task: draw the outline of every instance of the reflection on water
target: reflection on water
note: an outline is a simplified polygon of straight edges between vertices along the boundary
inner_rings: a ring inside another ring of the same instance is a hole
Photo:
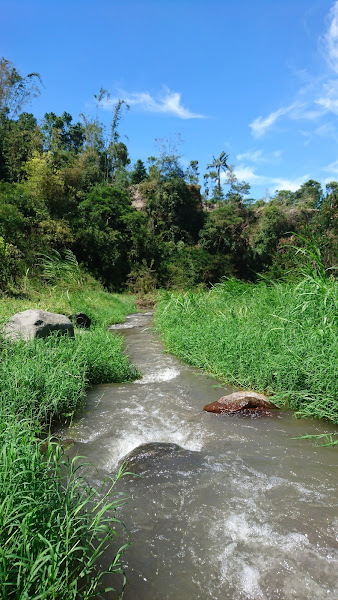
[[[62,436],[76,441],[70,452],[85,455],[94,466],[90,477],[97,483],[114,470],[126,454],[145,443],[177,444],[187,451],[165,453],[165,447],[142,462],[142,477],[129,476],[121,480],[118,488],[130,496],[129,504],[124,507],[122,516],[132,534],[133,544],[124,558],[128,579],[124,600],[309,600],[338,599],[337,576],[338,557],[337,534],[337,490],[336,450],[332,448],[316,448],[309,441],[292,439],[296,436],[331,430],[329,425],[304,420],[300,421],[280,410],[274,418],[244,418],[202,412],[202,406],[233,390],[217,386],[215,380],[165,354],[160,343],[151,330],[151,316],[147,314],[130,315],[125,324],[114,326],[125,336],[128,354],[144,375],[138,382],[97,386],[89,392],[86,407],[70,428],[62,431]]]

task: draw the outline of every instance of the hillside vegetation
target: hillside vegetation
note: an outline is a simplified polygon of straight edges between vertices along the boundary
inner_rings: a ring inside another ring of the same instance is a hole
[[[316,238],[325,268],[333,267],[337,253],[337,232],[338,182],[328,182],[324,191],[315,180],[306,181],[296,192],[280,191],[262,200],[250,197],[250,184],[237,180],[228,155],[224,152],[211,158],[205,174],[199,173],[198,160],[191,160],[188,168],[183,169],[179,152],[180,139],[158,140],[158,157],[150,156],[146,166],[139,158],[132,167],[126,144],[122,140],[119,130],[122,118],[129,107],[122,99],[115,105],[108,132],[99,120],[100,108],[107,90],[96,95],[96,118],[82,114],[76,123],[67,111],[59,115],[49,111],[39,123],[32,113],[24,112],[25,105],[39,93],[40,83],[37,73],[23,78],[9,60],[1,59],[0,67],[0,291],[17,295],[24,293],[27,276],[39,274],[39,254],[63,253],[69,248],[81,264],[110,290],[120,291],[127,288],[146,293],[158,287],[185,288],[197,285],[210,286],[225,276],[233,276],[254,282],[260,272],[273,279],[289,277],[294,267],[294,233],[310,234]]]

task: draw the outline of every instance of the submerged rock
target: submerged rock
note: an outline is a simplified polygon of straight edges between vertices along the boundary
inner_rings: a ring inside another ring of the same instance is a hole
[[[185,469],[188,463],[190,468],[192,462],[200,461],[200,453],[185,449],[174,443],[155,442],[143,444],[137,447],[124,457],[120,464],[124,466],[129,472],[140,474],[144,474],[148,472],[153,472],[165,468],[170,464],[170,468],[174,470]]]
[[[14,314],[4,327],[2,331],[3,337],[15,341],[22,339],[26,341],[36,338],[45,338],[53,332],[57,332],[59,334],[63,334],[74,337],[74,328],[71,322],[65,315],[57,314],[37,309],[31,309]]]
[[[251,391],[239,391],[222,397],[217,401],[215,401],[207,405],[203,409],[204,411],[218,413],[232,413],[239,412],[249,415],[251,411],[255,411],[255,416],[271,416],[272,414],[269,410],[278,408],[265,396]]]

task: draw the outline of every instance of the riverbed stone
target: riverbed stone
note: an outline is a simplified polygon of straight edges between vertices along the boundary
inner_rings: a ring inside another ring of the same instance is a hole
[[[28,309],[28,310],[17,313],[11,317],[2,330],[2,336],[12,341],[24,340],[27,341],[36,338],[44,338],[54,332],[58,334],[67,335],[74,338],[74,327],[70,320],[65,315],[57,314],[37,309]]]
[[[91,325],[91,321],[90,317],[83,312],[73,314],[69,316],[70,320],[78,327],[85,329],[89,329]]]
[[[158,442],[153,442],[140,445],[134,449],[124,457],[120,463],[128,472],[140,474],[144,475],[150,473],[155,473],[164,470],[168,468],[173,472],[181,471],[189,468],[193,465],[200,464],[201,460],[201,456],[199,452],[186,449],[174,443]]]
[[[221,413],[233,413],[241,411],[260,410],[264,410],[266,411],[277,408],[267,397],[262,394],[250,391],[239,391],[222,397],[218,400],[204,406],[203,410],[208,412]]]

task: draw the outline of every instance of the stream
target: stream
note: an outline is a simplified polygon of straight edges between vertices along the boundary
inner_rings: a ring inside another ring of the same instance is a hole
[[[128,580],[123,600],[338,600],[338,579],[337,448],[315,446],[311,440],[293,439],[297,436],[334,431],[333,427],[325,423],[295,419],[288,411],[276,411],[273,417],[257,417],[213,414],[202,411],[203,406],[234,390],[213,378],[167,354],[152,327],[151,313],[139,313],[128,317],[126,323],[110,327],[125,337],[127,353],[143,374],[142,378],[132,383],[99,385],[89,391],[85,408],[76,415],[71,427],[65,427],[57,434],[76,441],[68,453],[84,456],[93,466],[89,472],[92,484],[99,485],[109,473],[113,473],[126,455],[141,445],[149,444],[135,461],[141,477],[127,475],[118,482],[118,491],[126,492],[130,498],[119,514],[131,533],[133,544],[125,553],[123,560]]]

